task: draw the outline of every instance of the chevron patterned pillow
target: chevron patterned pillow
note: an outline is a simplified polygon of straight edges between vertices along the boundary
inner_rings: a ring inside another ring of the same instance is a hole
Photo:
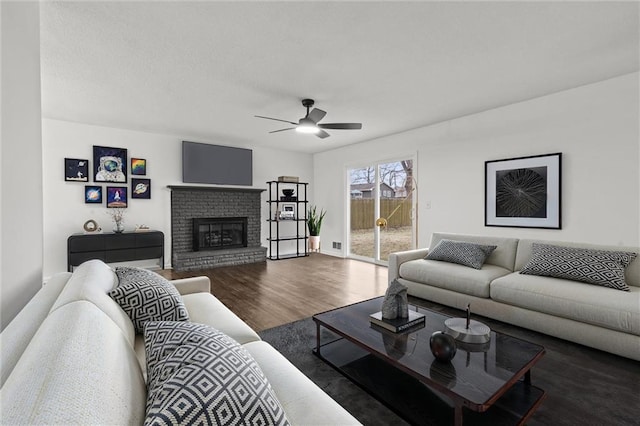
[[[181,322],[152,322],[146,322],[144,333],[148,376],[148,389],[145,425],[184,425],[188,424],[245,425],[288,425],[284,411],[265,375],[251,355],[237,342],[225,334],[207,325]]]
[[[109,292],[109,296],[125,311],[131,320],[137,333],[143,333],[144,324],[148,321],[189,321],[189,315],[181,296],[173,284],[154,272],[140,268],[118,267],[116,273],[119,279],[119,285]]]
[[[636,258],[637,253],[629,252],[598,250],[532,243],[532,257],[519,273],[524,274],[546,276],[565,279],[593,284],[624,291],[631,291],[625,280],[625,268]]]
[[[453,240],[443,239],[428,253],[425,259],[430,260],[435,260],[459,264],[477,269],[481,269],[487,257],[498,247],[494,245],[484,245],[473,243]]]

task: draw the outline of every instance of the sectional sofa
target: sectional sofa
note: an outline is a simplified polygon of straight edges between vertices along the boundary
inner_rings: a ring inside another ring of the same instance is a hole
[[[115,271],[98,259],[81,264],[73,273],[62,273],[55,276],[41,289],[1,334],[1,383],[0,398],[2,405],[0,424],[108,424],[131,425],[144,423],[147,394],[147,361],[143,336],[136,333],[131,319],[108,293],[119,285]],[[234,363],[239,357],[252,358],[264,375],[286,416],[286,420],[279,424],[360,424],[350,414],[298,370],[285,358],[210,293],[210,281],[206,276],[172,281],[188,312],[189,320],[185,326],[207,329],[211,326],[228,336],[225,342],[244,349],[229,358]],[[203,340],[196,340],[195,350],[201,349]],[[227,366],[221,366],[214,371],[226,372]],[[230,411],[220,410],[227,416]]]
[[[565,242],[441,233],[434,233],[429,248],[393,253],[389,257],[389,283],[396,279],[407,287],[410,295],[460,309],[465,309],[469,302],[473,313],[547,334],[640,361],[640,260],[637,256],[624,270],[629,292],[562,278],[520,274],[521,270],[527,265],[536,246],[546,245],[570,247],[587,250],[640,252],[639,247],[624,247]],[[497,246],[479,269],[439,260],[424,259],[442,240],[457,241]]]

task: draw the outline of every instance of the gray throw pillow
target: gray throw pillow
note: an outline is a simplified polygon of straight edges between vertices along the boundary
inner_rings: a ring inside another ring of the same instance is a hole
[[[636,258],[637,253],[630,252],[598,250],[532,243],[532,257],[519,273],[524,274],[546,276],[565,279],[593,284],[624,291],[631,291],[625,280],[625,268]]]
[[[154,272],[140,268],[118,267],[116,273],[119,279],[119,283],[117,287],[109,292],[109,296],[120,305],[131,320],[137,333],[143,333],[144,325],[147,321],[189,321],[188,312],[180,294],[172,283]]]
[[[487,257],[498,247],[494,245],[484,245],[467,242],[443,239],[433,249],[432,248],[424,259],[442,261],[459,264],[477,269],[481,269]]]
[[[146,322],[144,334],[148,376],[148,388],[145,425],[209,424],[224,425],[288,425],[284,411],[265,375],[251,355],[237,342],[225,334],[207,325],[181,322]]]

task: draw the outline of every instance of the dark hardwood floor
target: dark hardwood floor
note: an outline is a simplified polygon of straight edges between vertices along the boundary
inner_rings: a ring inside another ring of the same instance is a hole
[[[235,313],[257,331],[263,330],[311,316],[324,311],[378,296],[384,295],[387,285],[387,268],[359,261],[313,253],[307,257],[289,259],[237,266],[223,267],[191,272],[176,272],[172,270],[159,271],[165,278],[173,279],[204,275],[208,276],[211,281],[212,293]]]

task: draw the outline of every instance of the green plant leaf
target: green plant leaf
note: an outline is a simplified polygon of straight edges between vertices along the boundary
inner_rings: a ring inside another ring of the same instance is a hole
[[[323,220],[326,213],[323,208],[318,214],[316,206],[312,205],[308,211],[308,216],[307,223],[310,236],[319,236],[320,231]]]

